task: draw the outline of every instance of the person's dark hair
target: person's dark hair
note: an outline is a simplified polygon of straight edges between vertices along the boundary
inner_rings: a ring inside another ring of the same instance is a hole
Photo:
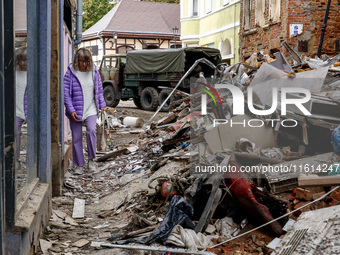
[[[25,46],[26,47],[21,47],[16,50],[15,53],[15,66],[16,70],[19,70],[20,69],[19,62],[24,59],[26,58],[27,60],[27,47]]]
[[[79,56],[83,56],[88,63],[86,72],[87,71],[91,71],[93,68],[94,63],[93,65],[92,55],[90,51],[88,49],[84,48],[79,48],[76,53],[73,62],[73,68],[78,71],[79,69],[78,62]]]

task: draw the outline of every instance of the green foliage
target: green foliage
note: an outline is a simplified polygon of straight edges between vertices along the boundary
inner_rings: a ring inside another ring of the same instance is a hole
[[[109,0],[83,0],[83,31],[85,31],[96,23],[106,14],[114,7],[115,1]]]

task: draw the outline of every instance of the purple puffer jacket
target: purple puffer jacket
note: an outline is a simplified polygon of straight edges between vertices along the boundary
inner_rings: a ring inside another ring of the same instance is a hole
[[[84,100],[82,88],[80,83],[78,79],[74,73],[74,68],[73,70],[72,64],[70,64],[66,73],[64,77],[64,104],[66,108],[65,112],[66,116],[70,118],[70,113],[76,112],[79,120],[81,120],[83,116],[83,109],[84,105],[83,100]],[[95,66],[92,71],[94,82],[94,89],[95,101],[98,113],[101,108],[105,108],[106,106],[105,100],[104,100],[102,83],[99,72]]]
[[[26,87],[24,97],[24,112],[26,120],[27,120],[27,108],[28,110],[27,105],[27,85]]]

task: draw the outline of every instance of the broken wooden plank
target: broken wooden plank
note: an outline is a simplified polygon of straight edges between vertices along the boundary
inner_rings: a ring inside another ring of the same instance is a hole
[[[177,118],[177,114],[176,113],[172,113],[170,114],[164,119],[159,123],[157,124],[158,126],[165,125],[170,123]]]
[[[148,232],[153,230],[158,226],[157,224],[155,225],[149,226],[145,228],[130,232],[126,235],[129,237],[132,237]]]
[[[195,232],[198,233],[200,232],[204,232],[208,225],[210,219],[212,215],[213,215],[222,195],[222,190],[218,188],[220,187],[222,177],[219,175],[213,175],[215,176],[211,176],[209,181],[211,182],[212,186],[212,188],[211,193],[207,202],[204,210],[195,228]]]
[[[111,152],[108,153],[103,156],[99,157],[97,160],[97,162],[102,162],[108,159],[127,154],[128,154],[131,152],[126,148],[123,149]]]
[[[190,137],[188,136],[186,137],[171,139],[169,139],[162,142],[162,143],[165,147],[165,145],[170,145],[179,143],[190,140]]]
[[[128,132],[131,134],[138,134],[143,133],[146,131],[143,129],[135,129]]]
[[[77,241],[73,243],[72,242],[72,246],[80,248],[88,244],[89,243],[91,242],[85,239],[81,239]]]
[[[178,105],[182,103],[182,102],[189,101],[190,101],[190,96],[183,98],[173,102],[172,101],[170,105],[173,107]]]
[[[301,174],[298,179],[298,183],[300,187],[313,186],[329,186],[340,185],[340,175],[323,176],[319,176],[314,174],[304,175],[306,174]]]
[[[103,218],[109,217],[110,216],[115,213],[115,210],[109,210],[111,211],[106,211],[98,215],[98,217]]]
[[[75,197],[74,204],[72,218],[83,218],[85,213],[85,200],[76,198]]]

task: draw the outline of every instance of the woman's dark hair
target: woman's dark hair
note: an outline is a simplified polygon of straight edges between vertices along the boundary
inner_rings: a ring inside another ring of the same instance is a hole
[[[92,55],[90,51],[88,49],[84,48],[79,48],[76,53],[73,62],[73,68],[78,71],[79,69],[78,62],[79,56],[81,56],[85,58],[85,61],[89,62],[88,63],[86,71],[91,71],[93,68],[94,63],[93,65]]]
[[[21,47],[16,50],[15,53],[15,66],[16,70],[19,70],[20,69],[19,62],[24,59],[27,59],[27,47],[25,46],[26,47]]]

